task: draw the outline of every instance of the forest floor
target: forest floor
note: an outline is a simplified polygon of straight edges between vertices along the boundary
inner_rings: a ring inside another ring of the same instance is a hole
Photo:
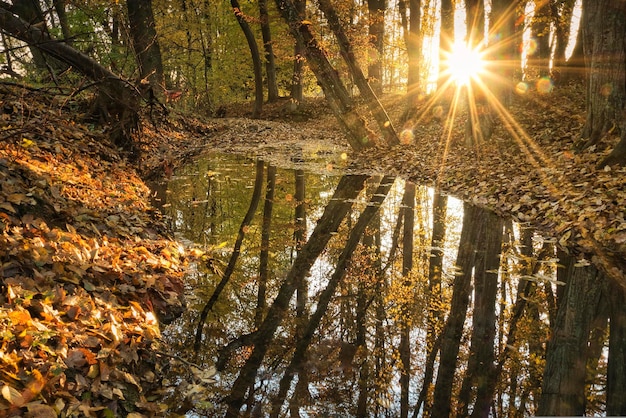
[[[593,262],[625,286],[626,244],[626,168],[594,169],[618,138],[609,138],[596,149],[576,154],[573,149],[584,122],[584,91],[579,85],[558,89],[547,96],[532,92],[514,98],[509,122],[498,122],[492,140],[471,148],[464,144],[464,112],[455,117],[448,136],[438,108],[395,128],[402,132],[403,144],[390,148],[381,147],[359,154],[350,151],[337,123],[321,100],[309,100],[297,114],[286,112],[286,101],[264,107],[263,119],[249,119],[248,104],[226,108],[226,118],[198,119],[173,111],[155,121],[146,115],[140,136],[143,151],[137,164],[128,162],[107,140],[107,132],[82,122],[85,106],[47,92],[0,85],[0,336],[1,416],[57,417],[61,415],[142,417],[163,415],[169,406],[160,403],[164,389],[159,371],[172,360],[159,342],[160,326],[185,308],[182,296],[183,278],[189,263],[207,259],[200,249],[186,247],[172,238],[150,203],[150,191],[143,182],[168,175],[195,155],[207,150],[246,154],[288,165],[304,144],[318,152],[346,153],[342,166],[360,172],[392,174],[440,190],[536,228],[585,260]],[[404,106],[401,96],[385,96],[383,100],[396,125]],[[186,363],[200,383],[210,382],[211,375]],[[171,313],[170,317],[154,317],[163,312]]]

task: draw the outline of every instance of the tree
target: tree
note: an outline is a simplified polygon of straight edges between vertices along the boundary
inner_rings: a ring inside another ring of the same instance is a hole
[[[626,165],[626,4],[619,0],[584,0],[583,5],[584,11],[583,16],[585,20],[581,22],[586,67],[588,76],[587,85],[587,117],[581,137],[579,148],[584,149],[596,144],[601,140],[614,133],[621,135],[620,140],[609,155],[598,164],[599,167],[616,164]]]
[[[374,92],[379,95],[382,94],[382,57],[384,52],[385,18],[386,0],[368,0],[367,4],[369,13],[369,36],[370,48],[368,72],[368,78]]]
[[[156,28],[152,4],[152,0],[127,0],[128,17],[133,46],[139,68],[139,76],[141,83],[148,85],[155,91],[160,91],[156,88],[165,89],[165,83],[163,66]]]
[[[250,50],[253,63],[255,84],[255,101],[252,115],[253,119],[259,117],[262,111],[263,98],[262,68],[259,50],[253,33],[241,9],[237,0],[231,0],[231,4],[233,12],[244,34]]]
[[[265,53],[265,61],[268,95],[268,102],[273,102],[277,100],[279,96],[276,78],[276,71],[275,58],[273,48],[267,4],[267,0],[258,0],[262,36]]]

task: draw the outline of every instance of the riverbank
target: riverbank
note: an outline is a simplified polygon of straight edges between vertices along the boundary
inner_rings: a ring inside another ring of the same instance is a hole
[[[157,212],[149,204],[150,193],[135,169],[106,141],[106,133],[80,123],[79,103],[60,103],[57,97],[46,93],[2,86],[0,96],[0,270],[2,281],[0,289],[0,374],[2,381],[0,404],[0,416],[54,417],[59,416],[161,416],[168,407],[159,402],[163,388],[159,371],[172,360],[160,353],[159,335],[162,324],[172,320],[184,309],[182,280],[188,262],[201,256],[200,250],[185,248],[169,236]]]

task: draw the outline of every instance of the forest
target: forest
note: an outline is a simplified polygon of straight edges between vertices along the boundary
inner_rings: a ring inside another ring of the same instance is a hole
[[[0,416],[65,417],[291,416],[422,417],[625,416],[626,410],[626,5],[622,0],[233,0],[0,0],[0,147]]]

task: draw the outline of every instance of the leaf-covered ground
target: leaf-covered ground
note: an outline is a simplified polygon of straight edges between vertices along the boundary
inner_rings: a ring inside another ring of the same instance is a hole
[[[137,165],[126,162],[106,139],[106,133],[78,122],[86,104],[49,94],[0,85],[0,334],[0,416],[162,416],[168,406],[160,403],[162,386],[160,370],[170,359],[159,345],[159,320],[166,321],[183,309],[182,280],[189,262],[202,255],[198,250],[185,248],[169,236],[150,204],[150,192],[142,180],[170,174],[184,161],[206,149],[255,155],[292,165],[294,155],[307,151],[347,156],[337,164],[354,170],[397,175],[441,190],[534,226],[625,284],[626,236],[626,169],[596,170],[595,166],[618,138],[610,138],[597,150],[578,153],[571,151],[584,123],[584,92],[577,86],[560,89],[549,95],[533,93],[515,97],[510,110],[512,119],[498,120],[492,141],[468,148],[464,142],[464,113],[457,114],[452,125],[445,125],[440,117],[448,108],[428,109],[426,99],[408,124],[396,127],[406,142],[392,149],[378,148],[359,155],[350,152],[336,122],[322,102],[312,101],[296,114],[286,112],[286,102],[266,107],[264,121],[245,118],[248,105],[226,109],[226,118],[200,120],[173,114],[155,120],[146,115],[141,135],[143,153]],[[384,99],[395,122],[404,107],[400,96]]]
[[[156,213],[149,204],[150,192],[131,166],[108,145],[102,133],[94,132],[66,117],[75,113],[56,97],[0,85],[0,274],[2,281],[0,288],[0,416],[54,417],[59,416],[116,417],[162,416],[167,407],[159,403],[161,386],[159,370],[172,359],[158,354],[159,321],[167,321],[183,309],[182,280],[188,260],[200,255],[197,250],[183,248],[178,242],[168,239]]]

